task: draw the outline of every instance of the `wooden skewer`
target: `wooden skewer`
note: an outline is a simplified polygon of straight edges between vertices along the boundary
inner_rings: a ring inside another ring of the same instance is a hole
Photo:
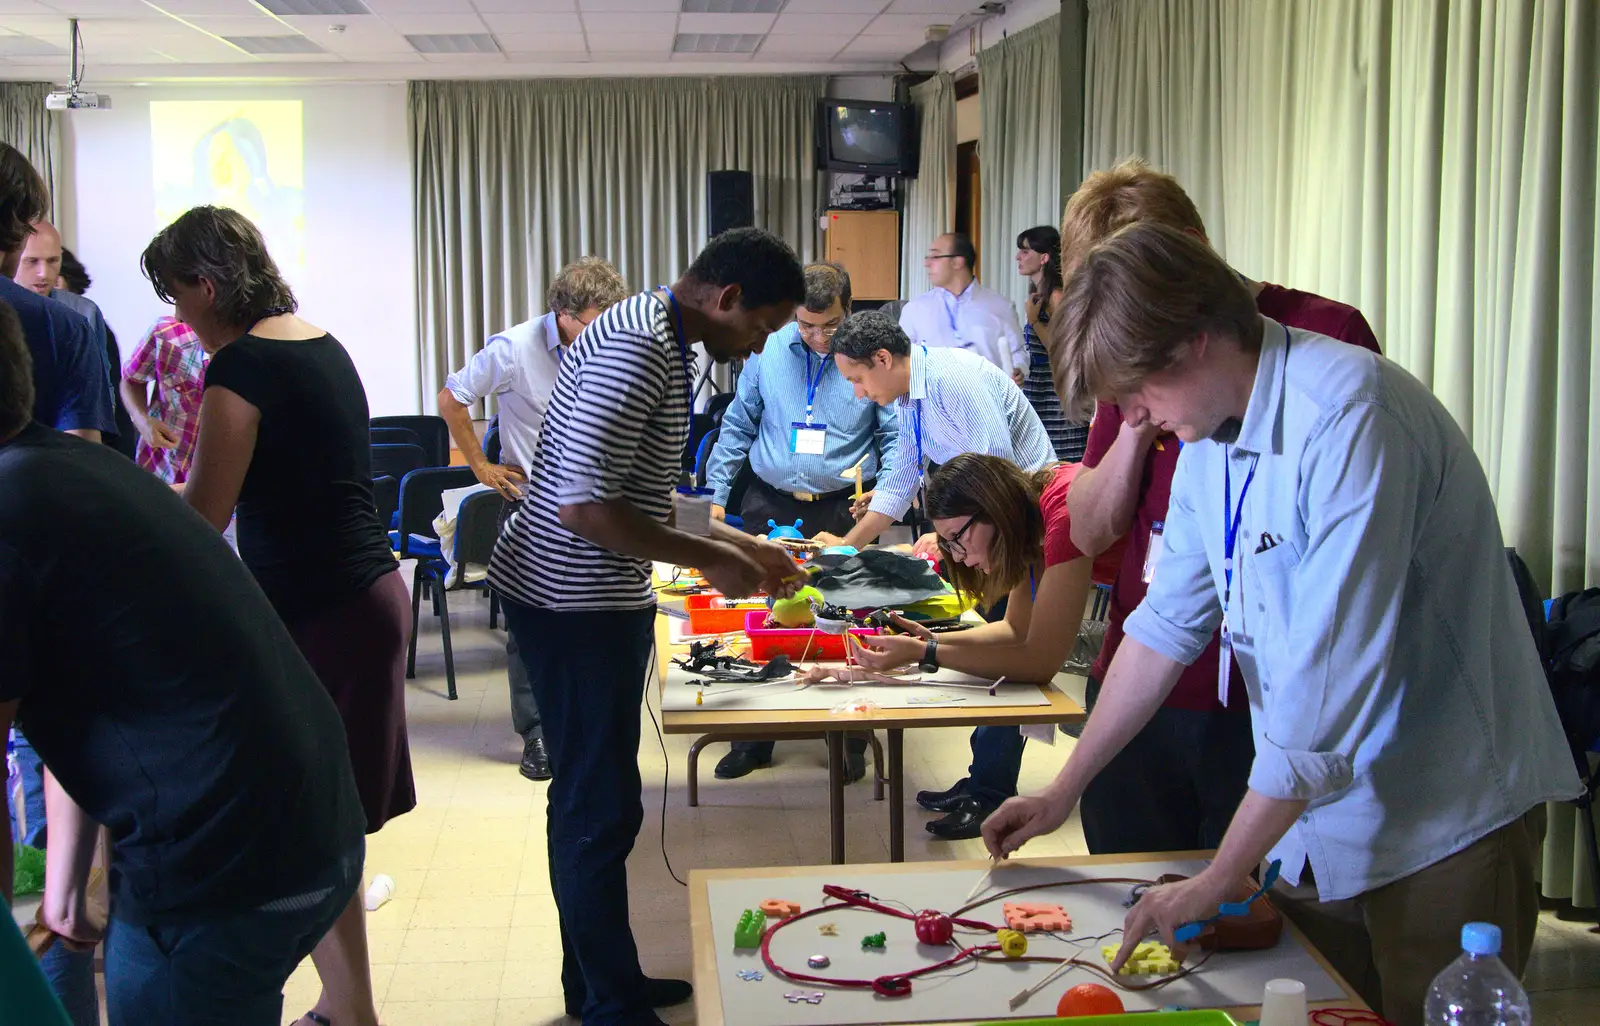
[[[1009,1002],[1010,1009],[1015,1010],[1042,990],[1042,989],[1075,965],[1070,961],[1063,961],[1057,968],[1053,970],[1040,982],[1024,989],[1012,997]]]
[[[999,860],[991,856],[991,863],[989,869],[983,874],[963,901],[963,906],[973,901],[977,895],[987,888],[994,870],[999,864]]]

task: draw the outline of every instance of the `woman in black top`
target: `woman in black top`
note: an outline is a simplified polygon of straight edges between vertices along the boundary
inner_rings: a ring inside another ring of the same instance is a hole
[[[191,209],[158,234],[141,257],[145,274],[210,353],[195,459],[183,492],[186,501],[220,531],[238,508],[238,550],[341,712],[369,834],[415,805],[404,714],[404,654],[410,626],[409,597],[375,509],[371,487],[368,409],[362,382],[347,352],[332,336],[295,315],[296,302],[253,223],[233,210],[205,205]],[[323,983],[323,995],[305,1020],[324,1026],[376,1026],[360,894],[312,954]]]

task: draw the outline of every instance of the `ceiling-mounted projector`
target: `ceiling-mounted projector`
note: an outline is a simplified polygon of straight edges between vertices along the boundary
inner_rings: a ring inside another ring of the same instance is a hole
[[[69,19],[69,29],[72,45],[70,78],[66,88],[50,92],[46,97],[45,106],[47,110],[87,110],[110,109],[112,100],[109,95],[82,90],[81,85],[83,71],[80,62],[81,33],[78,28],[78,19]]]

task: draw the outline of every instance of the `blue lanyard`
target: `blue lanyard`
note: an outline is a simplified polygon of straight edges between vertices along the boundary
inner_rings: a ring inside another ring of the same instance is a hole
[[[1255,474],[1259,460],[1259,453],[1253,456],[1250,468],[1242,489],[1237,509],[1233,509],[1231,503],[1231,450],[1225,457],[1225,485],[1224,506],[1225,558],[1224,562],[1225,584],[1223,611],[1225,624],[1231,592],[1234,564],[1234,554],[1246,496]]]
[[[684,373],[687,415],[693,416],[693,384],[692,365],[680,306],[670,287],[663,285],[657,287],[666,292],[669,297],[671,310],[675,319],[676,332]]]
[[[922,431],[922,399],[917,399],[914,405],[913,422],[917,459],[916,465],[919,475],[924,474]],[[921,345],[924,355],[924,380],[926,389],[926,362],[928,358],[928,349],[927,345]]]
[[[815,397],[821,379],[831,361],[826,357],[821,357],[814,380],[811,371],[811,364],[812,352],[807,347],[805,353],[806,363],[807,397],[806,402],[806,422],[811,424]],[[806,345],[802,341],[802,346]]]

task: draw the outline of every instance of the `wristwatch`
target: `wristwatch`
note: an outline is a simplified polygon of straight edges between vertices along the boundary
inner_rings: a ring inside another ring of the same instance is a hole
[[[936,638],[930,638],[926,643],[924,653],[918,668],[925,673],[935,673],[939,668],[937,657],[937,647],[938,643]]]

